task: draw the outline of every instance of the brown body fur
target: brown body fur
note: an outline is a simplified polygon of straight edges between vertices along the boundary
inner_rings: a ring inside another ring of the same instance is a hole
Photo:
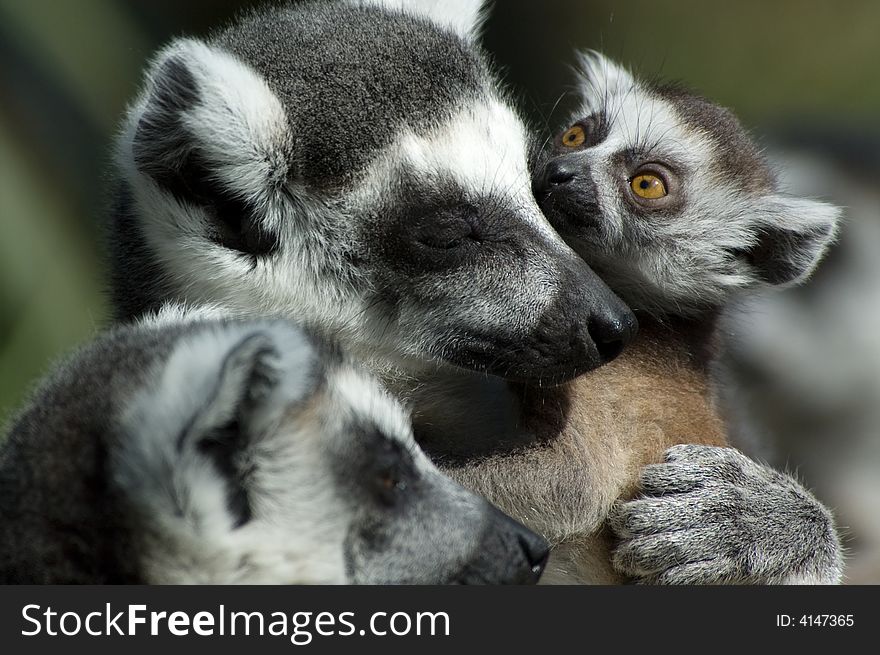
[[[607,491],[604,502],[630,499],[637,495],[639,473],[644,466],[662,461],[664,453],[671,446],[683,443],[728,446],[724,425],[714,407],[707,368],[708,360],[695,334],[678,335],[667,328],[652,325],[646,327],[634,343],[615,361],[571,383],[570,392],[575,399],[567,428],[573,432],[597,454],[596,473],[602,473],[602,485]],[[545,582],[578,582],[598,584],[614,584],[623,582],[610,566],[611,537],[601,527],[589,535],[572,537],[557,545],[545,576]],[[613,422],[601,424],[596,421],[597,414]],[[610,511],[610,503],[603,508]]]
[[[665,450],[680,443],[727,445],[724,427],[713,405],[709,372],[713,331],[706,323],[664,326],[643,320],[639,336],[616,360],[567,384],[551,388],[511,387],[519,403],[518,432],[540,437],[540,442],[510,452],[491,454],[477,462],[446,468],[457,480],[483,494],[513,516],[545,535],[555,547],[544,579],[548,582],[613,584],[623,582],[610,566],[611,541],[603,525],[616,500],[632,498],[638,491],[639,472],[645,465],[662,461]]]

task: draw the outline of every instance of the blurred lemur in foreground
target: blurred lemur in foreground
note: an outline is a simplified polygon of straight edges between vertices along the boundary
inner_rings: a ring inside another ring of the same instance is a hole
[[[548,547],[542,539],[439,473],[413,441],[408,416],[375,380],[345,359],[337,349],[283,319],[230,320],[210,310],[167,309],[134,324],[113,328],[69,357],[46,378],[13,424],[0,452],[0,583],[526,583],[538,580]]]
[[[638,463],[642,446],[623,439],[573,440],[563,429],[575,415],[602,435],[615,434],[624,420],[613,410],[626,400],[597,393],[593,406],[576,406],[545,386],[572,379],[614,359],[635,333],[635,316],[548,224],[534,197],[528,159],[530,136],[478,45],[482,1],[374,0],[296,3],[253,13],[206,40],[178,39],[156,56],[119,139],[117,202],[110,229],[114,298],[119,318],[137,317],[169,300],[216,304],[232,315],[288,315],[334,337],[371,368],[412,408],[416,438],[442,467],[558,545],[597,531],[622,488],[617,479],[620,458]],[[682,549],[723,549],[734,542],[741,550],[732,554],[741,581],[768,582],[826,569],[821,539],[806,540],[816,555],[787,545],[794,530],[803,542],[823,510],[791,480],[792,493],[781,500],[773,473],[751,463],[752,478],[731,477],[711,459],[695,468],[724,496],[712,505],[729,511],[706,514],[702,533],[682,532]],[[761,532],[731,536],[727,518],[733,510],[762,524]],[[678,516],[646,511],[639,515],[658,534],[674,529]],[[719,576],[709,570],[687,580],[712,582]],[[682,578],[673,575],[650,578],[671,583]],[[796,516],[800,507],[813,508],[815,514]]]
[[[569,384],[565,392],[584,414],[574,422],[575,433],[596,453],[611,447],[607,498],[641,496],[616,508],[611,523],[620,542],[613,556],[616,570],[640,580],[671,582],[837,582],[841,569],[840,550],[829,513],[789,478],[757,465],[734,450],[694,444],[726,445],[725,430],[715,408],[711,367],[720,347],[716,319],[727,301],[742,291],[768,285],[794,285],[808,276],[834,237],[839,211],[829,204],[781,194],[770,167],[731,112],[678,86],[645,83],[598,53],[586,53],[580,57],[580,104],[570,124],[542,150],[534,166],[534,188],[542,210],[559,233],[639,315],[640,335],[616,361]],[[570,541],[551,564],[547,577],[569,574],[590,579],[596,575],[595,555],[607,550],[607,533]],[[767,558],[752,548],[764,538],[776,541],[779,558]],[[712,482],[710,471],[734,483],[730,488]],[[755,521],[755,507],[779,507]],[[596,422],[597,411],[612,420]]]

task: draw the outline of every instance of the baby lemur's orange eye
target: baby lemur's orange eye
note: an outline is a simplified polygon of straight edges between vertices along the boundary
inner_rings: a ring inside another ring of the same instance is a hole
[[[642,198],[651,200],[665,197],[668,193],[665,183],[659,176],[649,173],[645,173],[634,176],[630,182],[631,190],[638,196]]]
[[[573,148],[583,145],[586,139],[586,133],[584,129],[581,125],[574,125],[567,130],[563,135],[561,141],[564,146]]]

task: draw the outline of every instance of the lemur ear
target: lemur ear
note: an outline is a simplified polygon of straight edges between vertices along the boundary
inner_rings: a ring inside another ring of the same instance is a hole
[[[227,531],[250,521],[252,511],[248,497],[249,452],[255,440],[259,438],[262,415],[271,410],[271,399],[280,379],[277,367],[278,353],[269,337],[257,331],[230,345],[215,341],[211,336],[180,346],[166,364],[157,393],[152,398],[152,411],[176,415],[182,423],[177,434],[162,448],[166,466],[154,466],[159,470],[166,470],[178,480],[168,491],[176,504],[188,503],[185,513],[196,523],[208,522],[219,532]]]
[[[186,434],[182,435],[179,448],[194,448],[214,465],[225,481],[228,511],[232,515],[235,526],[245,524],[251,517],[251,509],[247,494],[247,481],[248,463],[245,454],[251,444],[251,439],[257,435],[256,416],[266,411],[265,406],[279,380],[279,374],[273,363],[279,355],[266,335],[257,333],[248,336],[232,348],[225,356],[212,397],[196,416]],[[184,444],[185,439],[192,443]]]
[[[152,379],[132,400],[121,421],[121,447],[116,456],[116,480],[150,516],[179,516],[185,523],[199,526],[208,533],[222,534],[248,521],[251,515],[248,493],[248,477],[253,461],[250,456],[263,438],[273,436],[295,404],[306,399],[315,383],[311,373],[316,352],[300,331],[279,322],[244,326],[234,323],[200,328],[178,342],[170,356],[154,371]]]
[[[786,285],[802,282],[814,269],[835,237],[841,210],[834,206],[814,200],[777,195],[765,199],[757,228],[757,240],[745,253],[748,260],[765,282],[775,285]]]
[[[582,100],[590,110],[597,110],[604,104],[607,97],[628,92],[637,82],[630,71],[594,49],[578,52],[577,58],[578,90]]]
[[[468,39],[477,39],[488,14],[488,0],[348,0],[354,4],[361,5],[374,5],[393,10],[399,10],[412,15],[426,18],[439,25],[450,29],[457,34]]]
[[[273,248],[272,217],[268,216],[287,177],[292,159],[293,139],[283,106],[261,77],[233,56],[194,39],[183,39],[174,42],[160,53],[150,68],[145,92],[131,113],[129,129],[132,162],[139,173],[148,176],[164,191],[172,194],[178,201],[204,209],[213,220],[214,238],[225,246],[253,254],[264,254]]]
[[[229,349],[224,355],[212,393],[193,420],[190,430],[201,442],[227,440],[231,426],[238,434],[249,434],[256,428],[257,416],[265,410],[264,406],[271,397],[273,389],[278,385],[281,375],[278,369],[279,353],[269,336],[259,331],[248,335]]]

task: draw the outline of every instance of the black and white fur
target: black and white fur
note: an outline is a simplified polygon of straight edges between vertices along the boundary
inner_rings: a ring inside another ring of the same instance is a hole
[[[581,127],[587,137],[576,147],[567,147],[561,134],[539,154],[535,166],[535,192],[546,215],[557,230],[638,314],[695,334],[694,350],[718,354],[714,324],[721,309],[745,290],[797,284],[810,274],[836,234],[839,208],[782,192],[768,163],[731,112],[679,86],[644,82],[597,52],[580,56],[580,104],[569,124]],[[615,567],[639,580],[665,583],[735,582],[836,583],[842,578],[842,553],[831,513],[793,478],[756,463],[733,449],[690,445],[671,448],[665,462],[645,468],[641,477],[645,497],[621,505],[611,524],[622,541],[615,554]],[[647,202],[632,191],[629,182],[644,171],[662,177],[669,195]]]
[[[614,357],[636,329],[633,315],[550,228],[531,194],[527,155],[528,134],[475,42],[481,2],[442,3],[411,0],[404,2],[306,2],[252,14],[206,40],[178,39],[157,55],[150,68],[143,93],[132,106],[118,142],[117,201],[110,230],[113,293],[119,317],[133,317],[160,306],[166,299],[218,303],[232,313],[284,313],[332,334],[359,358],[411,375],[448,365],[526,380],[565,380]]]
[[[580,55],[580,104],[570,122],[584,128],[587,140],[580,147],[568,148],[557,137],[536,163],[536,196],[554,227],[632,308],[662,318],[671,316],[696,317],[717,310],[740,290],[764,286],[797,284],[809,275],[836,234],[839,209],[819,201],[785,194],[777,188],[774,172],[732,112],[677,85],[644,82],[597,52]],[[642,170],[662,176],[669,192],[663,199],[644,203],[629,190],[629,181]]]
[[[548,549],[542,539],[439,473],[414,443],[406,412],[368,375],[345,360],[338,351],[286,321],[269,319],[237,320],[218,318],[215,311],[187,312],[168,307],[160,315],[107,332],[69,358],[45,380],[13,424],[0,455],[0,581],[22,583],[533,583],[541,573]]]
[[[179,39],[157,56],[148,74],[143,94],[132,107],[119,142],[118,204],[111,225],[113,291],[119,316],[137,316],[169,299],[219,303],[229,314],[288,314],[336,337],[414,404],[417,430],[450,435],[442,421],[469,422],[473,431],[459,435],[455,455],[473,459],[472,474],[481,474],[475,453],[505,447],[502,432],[481,423],[480,399],[507,393],[507,382],[488,373],[519,381],[544,382],[570,378],[614,357],[636,330],[632,315],[547,224],[532,195],[527,158],[529,135],[495,80],[475,40],[483,3],[477,0],[450,5],[422,0],[374,3],[313,2],[255,14],[206,41]],[[541,480],[545,497],[575,502],[533,506],[537,524],[582,524],[576,513],[588,470],[556,477],[535,449],[531,474],[520,486],[516,502],[530,508],[531,479]],[[514,424],[517,446],[536,439]],[[504,407],[496,417],[506,430],[515,418]]]

